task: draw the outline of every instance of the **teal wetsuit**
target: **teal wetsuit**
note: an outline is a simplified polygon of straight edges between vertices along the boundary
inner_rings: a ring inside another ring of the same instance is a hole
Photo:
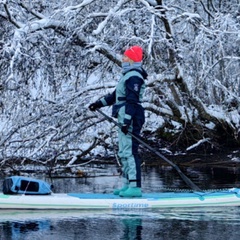
[[[118,122],[122,125],[128,125],[129,129],[134,135],[139,136],[140,132],[145,120],[143,107],[141,105],[143,94],[145,87],[144,79],[147,77],[147,73],[141,68],[139,69],[132,69],[127,72],[123,74],[114,92],[106,96],[100,100],[102,105],[102,106],[106,106],[113,105],[113,116],[118,118]],[[119,144],[119,149],[118,154],[122,163],[123,179],[124,184],[133,187],[141,187],[141,161],[138,154],[138,149],[139,143],[133,138],[128,134],[124,134],[120,128],[118,132]]]

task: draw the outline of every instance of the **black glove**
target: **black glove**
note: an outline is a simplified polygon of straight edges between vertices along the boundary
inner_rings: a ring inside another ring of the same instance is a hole
[[[96,111],[95,110],[102,107],[102,103],[99,101],[96,102],[89,105],[89,109],[92,111]]]
[[[121,130],[125,135],[129,132],[128,131],[129,126],[125,124],[126,125],[122,125]]]

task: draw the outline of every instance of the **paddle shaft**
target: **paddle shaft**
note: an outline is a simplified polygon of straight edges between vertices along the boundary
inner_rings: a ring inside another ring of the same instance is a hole
[[[157,151],[153,148],[138,137],[133,134],[132,133],[128,131],[128,134],[135,139],[144,146],[152,152],[154,153],[170,165],[176,170],[187,185],[192,189],[196,191],[201,191],[201,189],[196,185],[182,172],[178,166],[168,159],[163,155],[159,152]],[[99,109],[96,109],[96,111],[97,111],[106,118],[109,122],[113,123],[120,128],[122,127],[121,124],[120,124],[110,117],[104,113]]]

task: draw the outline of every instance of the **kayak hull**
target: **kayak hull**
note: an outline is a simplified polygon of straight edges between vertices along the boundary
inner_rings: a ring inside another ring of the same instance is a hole
[[[236,188],[221,191],[191,192],[176,192],[154,193],[145,193],[141,198],[123,198],[112,194],[90,193],[74,193],[62,194],[60,193],[40,196],[32,195],[9,195],[0,193],[0,209],[34,209],[38,210],[45,209],[59,210],[72,209],[147,209],[170,208],[187,208],[196,207],[240,206],[240,189]]]

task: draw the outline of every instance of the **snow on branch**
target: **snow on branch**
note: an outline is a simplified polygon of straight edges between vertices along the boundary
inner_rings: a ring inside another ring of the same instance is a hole
[[[42,14],[38,12],[31,8],[29,8],[26,4],[25,5],[22,1],[18,4],[29,12],[34,16],[38,18],[38,19],[42,19],[46,17]]]
[[[162,115],[166,116],[173,117],[173,112],[169,109],[161,107],[159,107],[153,104],[146,102],[144,102],[143,105],[145,109],[158,115]]]
[[[17,21],[13,16],[8,7],[8,5],[5,1],[4,6],[4,8],[6,12],[9,22],[10,22],[18,28],[20,28],[22,26],[21,23],[17,22]]]
[[[209,10],[201,0],[198,2],[200,2],[204,10],[210,17],[214,19],[214,17]]]
[[[7,81],[8,81],[13,78],[14,78],[13,71],[14,73],[14,64],[18,57],[21,53],[21,49],[23,45],[23,43],[26,39],[26,35],[30,32],[34,32],[40,30],[48,28],[63,28],[64,26],[62,22],[61,21],[57,21],[45,18],[46,19],[41,19],[33,22],[30,24],[25,25],[21,25],[21,27],[15,31],[14,36],[12,40],[11,46],[7,49],[12,56],[11,60],[10,61],[10,66],[11,72],[9,76]]]
[[[0,11],[0,17],[4,19],[4,20],[8,20],[8,18],[6,13]]]
[[[210,142],[211,139],[209,138],[205,138],[198,141],[198,142],[192,145],[185,150],[188,151],[195,149],[193,148],[196,148],[204,143],[209,142]]]
[[[109,89],[107,88],[113,89],[116,85],[116,83],[112,82],[108,82],[110,83],[99,84],[88,86],[81,90],[75,94],[71,95],[70,98],[67,98],[64,100],[64,104],[66,104],[77,98],[81,97],[84,94],[88,93],[92,91],[103,89]]]
[[[202,19],[200,15],[196,13],[193,13],[185,12],[181,14],[176,16],[172,21],[174,23],[175,23],[179,20],[177,19],[183,18],[187,20],[187,22],[191,23],[195,24],[193,23],[198,23],[202,22]]]
[[[151,54],[153,46],[154,40],[153,42],[154,38],[154,33],[155,33],[154,29],[156,24],[155,20],[155,16],[153,14],[152,19],[151,29],[150,40],[148,46],[148,54],[149,56],[153,55]]]
[[[154,0],[140,0],[140,2],[141,2],[146,6],[148,7],[149,5],[153,6],[157,6],[158,5],[156,1]]]
[[[82,3],[75,6],[70,6],[65,8],[59,11],[63,11],[62,10],[66,12],[73,10],[77,10],[81,8],[85,7],[93,2],[97,1],[95,0],[84,0]]]
[[[96,28],[93,32],[93,35],[97,35],[101,33],[104,28],[110,20],[112,16],[115,16],[119,10],[120,10],[122,6],[126,1],[127,0],[120,0],[115,7],[109,9],[109,11],[107,17],[98,25],[97,30]],[[126,11],[126,10],[127,9],[123,10]]]
[[[98,26],[97,29],[96,28],[93,32],[93,35],[97,35],[101,33],[103,29],[104,28],[111,17],[116,14],[116,13],[121,7],[125,2],[125,0],[120,0],[114,8],[110,8],[108,15]]]

